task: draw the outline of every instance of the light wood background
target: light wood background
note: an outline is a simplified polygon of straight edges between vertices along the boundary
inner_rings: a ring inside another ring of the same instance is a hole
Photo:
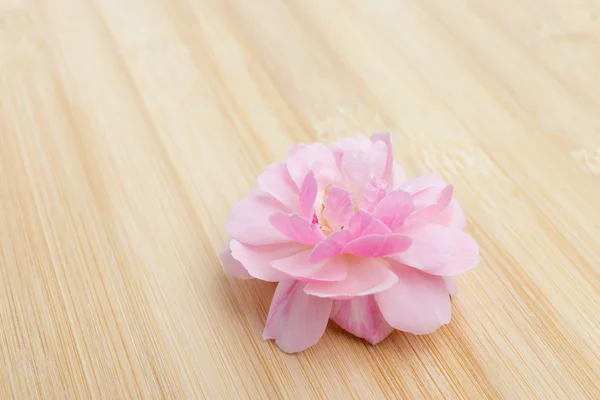
[[[599,399],[600,393],[600,1],[575,0],[348,0],[344,1],[152,0],[0,0],[0,399],[480,399]],[[468,216],[468,230],[482,246],[480,267],[461,278],[451,324],[424,338],[396,333],[374,348],[331,325],[320,344],[299,355],[286,355],[261,337],[273,284],[237,281],[224,275],[216,254],[226,239],[224,227],[231,205],[247,194],[265,165],[283,159],[292,143],[320,140],[329,143],[343,136],[393,131],[395,154],[411,175],[436,171],[452,182]]]

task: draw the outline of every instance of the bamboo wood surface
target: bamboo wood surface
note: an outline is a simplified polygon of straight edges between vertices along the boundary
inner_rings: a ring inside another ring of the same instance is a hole
[[[596,399],[600,398],[600,15],[598,0],[422,0],[243,1],[239,0],[0,0],[0,399],[26,399]],[[426,337],[395,333],[375,348],[350,336],[331,323],[321,343],[301,354],[288,356],[260,338],[274,285],[226,277],[216,256],[226,239],[224,228],[230,207],[254,186],[257,174],[269,163],[282,160],[293,143],[319,140],[329,143],[341,137],[380,131],[393,131],[395,155],[411,176],[436,170],[454,185],[468,217],[468,230],[481,244],[482,261],[477,269],[461,277],[451,324]]]

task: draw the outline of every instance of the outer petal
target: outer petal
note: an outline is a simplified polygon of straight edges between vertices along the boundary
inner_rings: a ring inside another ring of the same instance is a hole
[[[345,228],[345,230],[334,232],[322,241],[317,244],[309,255],[309,262],[315,263],[325,259],[333,257],[341,254],[343,248],[352,238],[349,230]]]
[[[258,186],[264,191],[272,196],[286,206],[290,211],[299,211],[299,192],[287,169],[285,162],[270,164],[258,177]]]
[[[318,243],[325,237],[316,224],[314,224],[296,214],[287,215],[283,213],[276,213],[269,218],[270,223],[279,231],[287,237],[294,241],[305,245],[312,246]]]
[[[451,305],[447,287],[443,278],[427,274],[398,264],[394,266],[399,279],[395,285],[387,290],[376,294],[375,298],[384,317],[389,324],[396,329],[415,334],[427,334],[450,322],[451,316]]]
[[[448,227],[461,230],[465,228],[466,222],[465,216],[459,203],[457,199],[453,198],[448,207],[438,215],[438,217],[433,221],[435,222]]]
[[[349,219],[349,227],[350,233],[354,238],[365,235],[372,234],[388,234],[392,231],[384,224],[380,221],[374,218],[370,214],[363,210],[359,210]]]
[[[464,232],[459,230],[452,230],[456,241],[456,251],[454,256],[450,263],[440,268],[426,271],[430,274],[445,276],[452,276],[464,273],[474,268],[479,263],[479,247],[476,241],[471,236]]]
[[[386,290],[392,286],[398,281],[398,277],[391,271],[387,267],[387,263],[377,259],[363,259],[357,258],[351,260],[348,271],[348,276],[346,280],[338,282],[314,282],[308,283],[304,289],[305,292],[314,296],[341,299],[356,296],[364,296]]]
[[[443,277],[444,280],[449,293],[452,297],[456,295],[457,289],[458,280],[457,277]]]
[[[399,253],[404,251],[410,247],[412,241],[409,237],[397,234],[385,235],[366,235],[353,240],[346,244],[342,250],[342,254],[349,254],[360,257],[370,258],[383,257]]]
[[[394,163],[393,170],[393,189],[396,189],[400,187],[406,180],[406,174],[404,170],[401,166],[396,163]]]
[[[449,205],[453,198],[453,191],[454,189],[452,185],[448,185],[439,192],[438,197],[434,203],[423,208],[419,211],[411,215],[406,221],[406,225],[410,225],[414,226],[427,223],[434,222],[438,217]]]
[[[394,182],[394,167],[393,150],[391,138],[391,133],[376,133],[371,136],[371,141],[375,143],[376,142],[380,141],[384,143],[386,147],[386,159],[384,169],[381,178],[389,183],[390,187]]]
[[[380,342],[388,336],[394,329],[385,320],[379,309],[373,295],[358,297],[348,300],[336,300],[332,314],[331,319],[342,328],[353,335],[364,339],[374,345]]]
[[[393,256],[395,260],[407,265],[414,267],[432,274],[446,276],[457,275],[475,267],[478,261],[478,245],[471,236],[461,231],[435,224],[428,224],[421,227],[410,235],[412,242],[411,247],[404,252]]]
[[[379,204],[374,211],[374,217],[381,221],[393,231],[399,228],[410,214],[414,211],[414,207],[410,194],[401,190],[397,190],[389,193]]]
[[[440,187],[446,185],[442,179],[439,175],[434,173],[423,175],[406,181],[399,187],[403,190],[412,194],[415,194],[422,190],[433,187]]]
[[[281,350],[288,353],[293,353],[302,351],[317,343],[322,336],[326,328],[331,311],[333,300],[306,295],[302,290],[303,284],[298,281],[284,281],[278,284],[273,298],[263,335],[264,340],[275,339],[276,343]]]
[[[314,205],[317,194],[317,183],[313,172],[311,170],[306,176],[304,180],[301,188],[299,197],[300,209],[300,215],[307,219],[311,219],[314,213]]]
[[[319,187],[323,188],[339,179],[340,173],[337,167],[335,159],[331,150],[321,143],[314,143],[312,144],[299,144],[293,147],[288,154],[287,163],[287,167],[292,178],[298,187],[300,187],[309,171],[313,171]]]
[[[232,257],[232,253],[230,247],[231,240],[227,242],[227,243],[219,254],[219,257],[222,263],[225,270],[231,275],[241,279],[248,279],[252,278],[252,277],[239,261]]]
[[[266,281],[278,281],[290,278],[288,275],[280,271],[273,268],[270,264],[275,260],[287,257],[306,248],[298,244],[290,243],[258,246],[246,245],[234,240],[230,242],[231,254],[233,258],[241,263],[251,276]]]
[[[324,200],[324,204],[323,215],[330,227],[335,230],[341,229],[341,227],[348,225],[348,221],[354,212],[354,204],[350,193],[342,189],[336,187],[332,187],[327,191],[327,195]]]
[[[341,257],[336,257],[317,263],[310,263],[308,259],[310,250],[306,250],[285,258],[273,261],[271,266],[293,277],[303,280],[334,281],[340,281],[346,279],[348,272],[348,264],[347,260]]]
[[[248,244],[259,245],[286,242],[290,242],[289,238],[282,234],[270,224],[269,217],[277,212],[286,211],[285,207],[273,197],[262,192],[255,190],[250,196],[237,203],[233,208],[230,214],[226,230],[232,238]]]

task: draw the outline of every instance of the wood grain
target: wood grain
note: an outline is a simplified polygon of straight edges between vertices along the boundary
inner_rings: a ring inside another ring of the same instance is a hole
[[[369,0],[293,1],[193,0],[0,0],[0,399],[590,399],[600,399],[600,43],[600,0],[519,1]],[[468,216],[468,230],[482,245],[482,262],[477,269],[461,277],[451,324],[426,337],[395,333],[375,348],[348,335],[332,324],[320,344],[299,355],[286,355],[260,337],[274,285],[234,280],[225,275],[216,256],[226,238],[224,227],[230,207],[254,186],[257,174],[269,163],[283,159],[292,143],[320,140],[329,143],[344,136],[393,131],[396,156],[411,175],[436,171],[452,182]]]

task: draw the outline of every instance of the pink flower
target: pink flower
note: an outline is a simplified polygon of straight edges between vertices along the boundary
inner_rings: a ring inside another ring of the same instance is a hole
[[[289,152],[287,161],[270,165],[259,175],[257,187],[233,208],[226,228],[232,238],[220,254],[223,265],[233,276],[279,282],[273,298],[263,335],[263,339],[273,339],[284,352],[299,352],[315,344],[323,334],[330,318],[347,331],[375,345],[396,329],[416,334],[427,334],[448,323],[451,317],[450,295],[456,290],[456,276],[475,267],[478,262],[478,246],[472,237],[463,232],[465,220],[461,207],[453,196],[453,186],[447,184],[435,173],[407,180],[401,167],[393,162],[390,134],[375,134],[369,139],[361,137],[343,139],[329,148],[320,143],[295,145]]]

